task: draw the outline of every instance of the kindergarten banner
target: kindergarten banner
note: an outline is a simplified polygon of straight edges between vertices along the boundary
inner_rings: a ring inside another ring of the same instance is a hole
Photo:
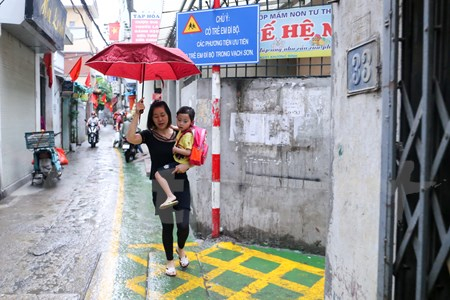
[[[331,18],[332,16],[331,5],[325,5],[321,6],[314,6],[291,9],[272,11],[260,11],[260,59],[278,59],[295,58],[316,57],[331,56],[332,36]]]

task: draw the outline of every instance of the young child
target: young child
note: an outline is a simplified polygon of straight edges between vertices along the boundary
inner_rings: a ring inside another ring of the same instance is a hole
[[[179,131],[176,137],[176,142],[174,148],[173,146],[174,160],[179,164],[189,164],[189,158],[193,144],[193,134],[191,128],[194,122],[195,112],[193,108],[186,106],[182,106],[177,112],[177,126]],[[166,179],[157,171],[154,176],[166,194],[167,198],[160,206],[159,209],[164,209],[178,204],[176,197],[173,193]]]

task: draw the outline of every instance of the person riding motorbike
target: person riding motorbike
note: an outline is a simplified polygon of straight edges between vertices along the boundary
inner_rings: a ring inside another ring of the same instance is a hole
[[[126,133],[128,132],[128,128],[130,124],[133,117],[131,113],[127,113],[129,114],[124,114],[123,123],[121,127],[121,130],[122,138],[125,142],[126,140]],[[140,153],[143,157],[144,156],[146,155],[143,150],[140,144],[136,145],[132,145],[136,148],[136,153]],[[138,128],[137,127],[136,133],[140,132],[141,130]]]
[[[100,121],[95,112],[91,112],[91,117],[87,120],[86,127],[88,127],[90,123],[94,123],[95,124],[97,129],[96,133],[97,137],[97,140],[99,140],[100,122]]]

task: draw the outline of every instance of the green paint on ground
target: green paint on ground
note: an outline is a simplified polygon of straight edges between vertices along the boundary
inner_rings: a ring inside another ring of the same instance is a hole
[[[185,272],[195,276],[200,277],[204,274],[208,273],[213,270],[217,268],[216,267],[211,265],[204,262],[201,262],[201,264],[197,262],[192,262],[188,265],[190,266],[184,270]]]
[[[275,262],[274,262],[259,258],[255,257],[253,257],[242,263],[241,264],[242,266],[255,270],[265,273],[269,273],[270,272],[277,268],[277,267],[281,265]]]
[[[323,277],[318,275],[317,275],[296,269],[293,270],[285,274],[282,278],[287,280],[301,284],[305,286],[311,287],[318,281]]]
[[[252,245],[253,246],[249,246],[243,245],[247,248],[278,256],[300,263],[301,263],[322,269],[326,268],[325,267],[325,257],[320,255],[304,254],[297,250],[279,249],[261,247]]]
[[[114,293],[113,300],[119,300],[123,299],[132,300],[143,300],[146,296],[140,295],[126,286],[127,282],[139,276],[145,275],[148,271],[146,266],[131,259],[127,256],[130,254],[140,258],[143,262],[147,262],[149,249],[134,249],[127,247],[131,244],[143,244],[155,242],[157,236],[160,236],[159,221],[155,218],[153,205],[151,202],[151,184],[149,180],[145,175],[144,163],[137,162],[126,163],[122,154],[124,174],[124,193],[123,212],[120,236],[119,255],[114,288]],[[144,288],[146,287],[146,281],[134,283]]]
[[[186,280],[184,280],[179,277],[167,277],[170,279],[169,284],[163,286],[163,287],[160,291],[164,294],[168,293],[186,283]]]
[[[225,272],[211,280],[211,282],[222,286],[238,292],[239,291],[254,281],[256,279],[241,274],[230,271],[225,271]]]
[[[225,299],[227,298],[210,290],[207,294],[203,288],[198,287],[176,298],[178,300],[182,299],[201,300],[212,300],[210,299],[219,300]]]
[[[268,300],[279,299],[297,299],[303,295],[299,293],[283,288],[273,284],[268,284],[267,286],[256,293],[252,295],[252,299]]]
[[[223,261],[230,261],[242,255],[242,253],[226,249],[218,249],[218,250],[206,255],[210,257],[219,259]]]

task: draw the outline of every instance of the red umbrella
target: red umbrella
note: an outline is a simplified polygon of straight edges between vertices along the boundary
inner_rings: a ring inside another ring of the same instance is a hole
[[[86,65],[106,75],[114,76],[138,80],[141,83],[146,80],[176,80],[193,75],[200,74],[200,71],[195,65],[181,49],[165,47],[151,43],[115,43],[104,49],[88,60],[85,64]]]

